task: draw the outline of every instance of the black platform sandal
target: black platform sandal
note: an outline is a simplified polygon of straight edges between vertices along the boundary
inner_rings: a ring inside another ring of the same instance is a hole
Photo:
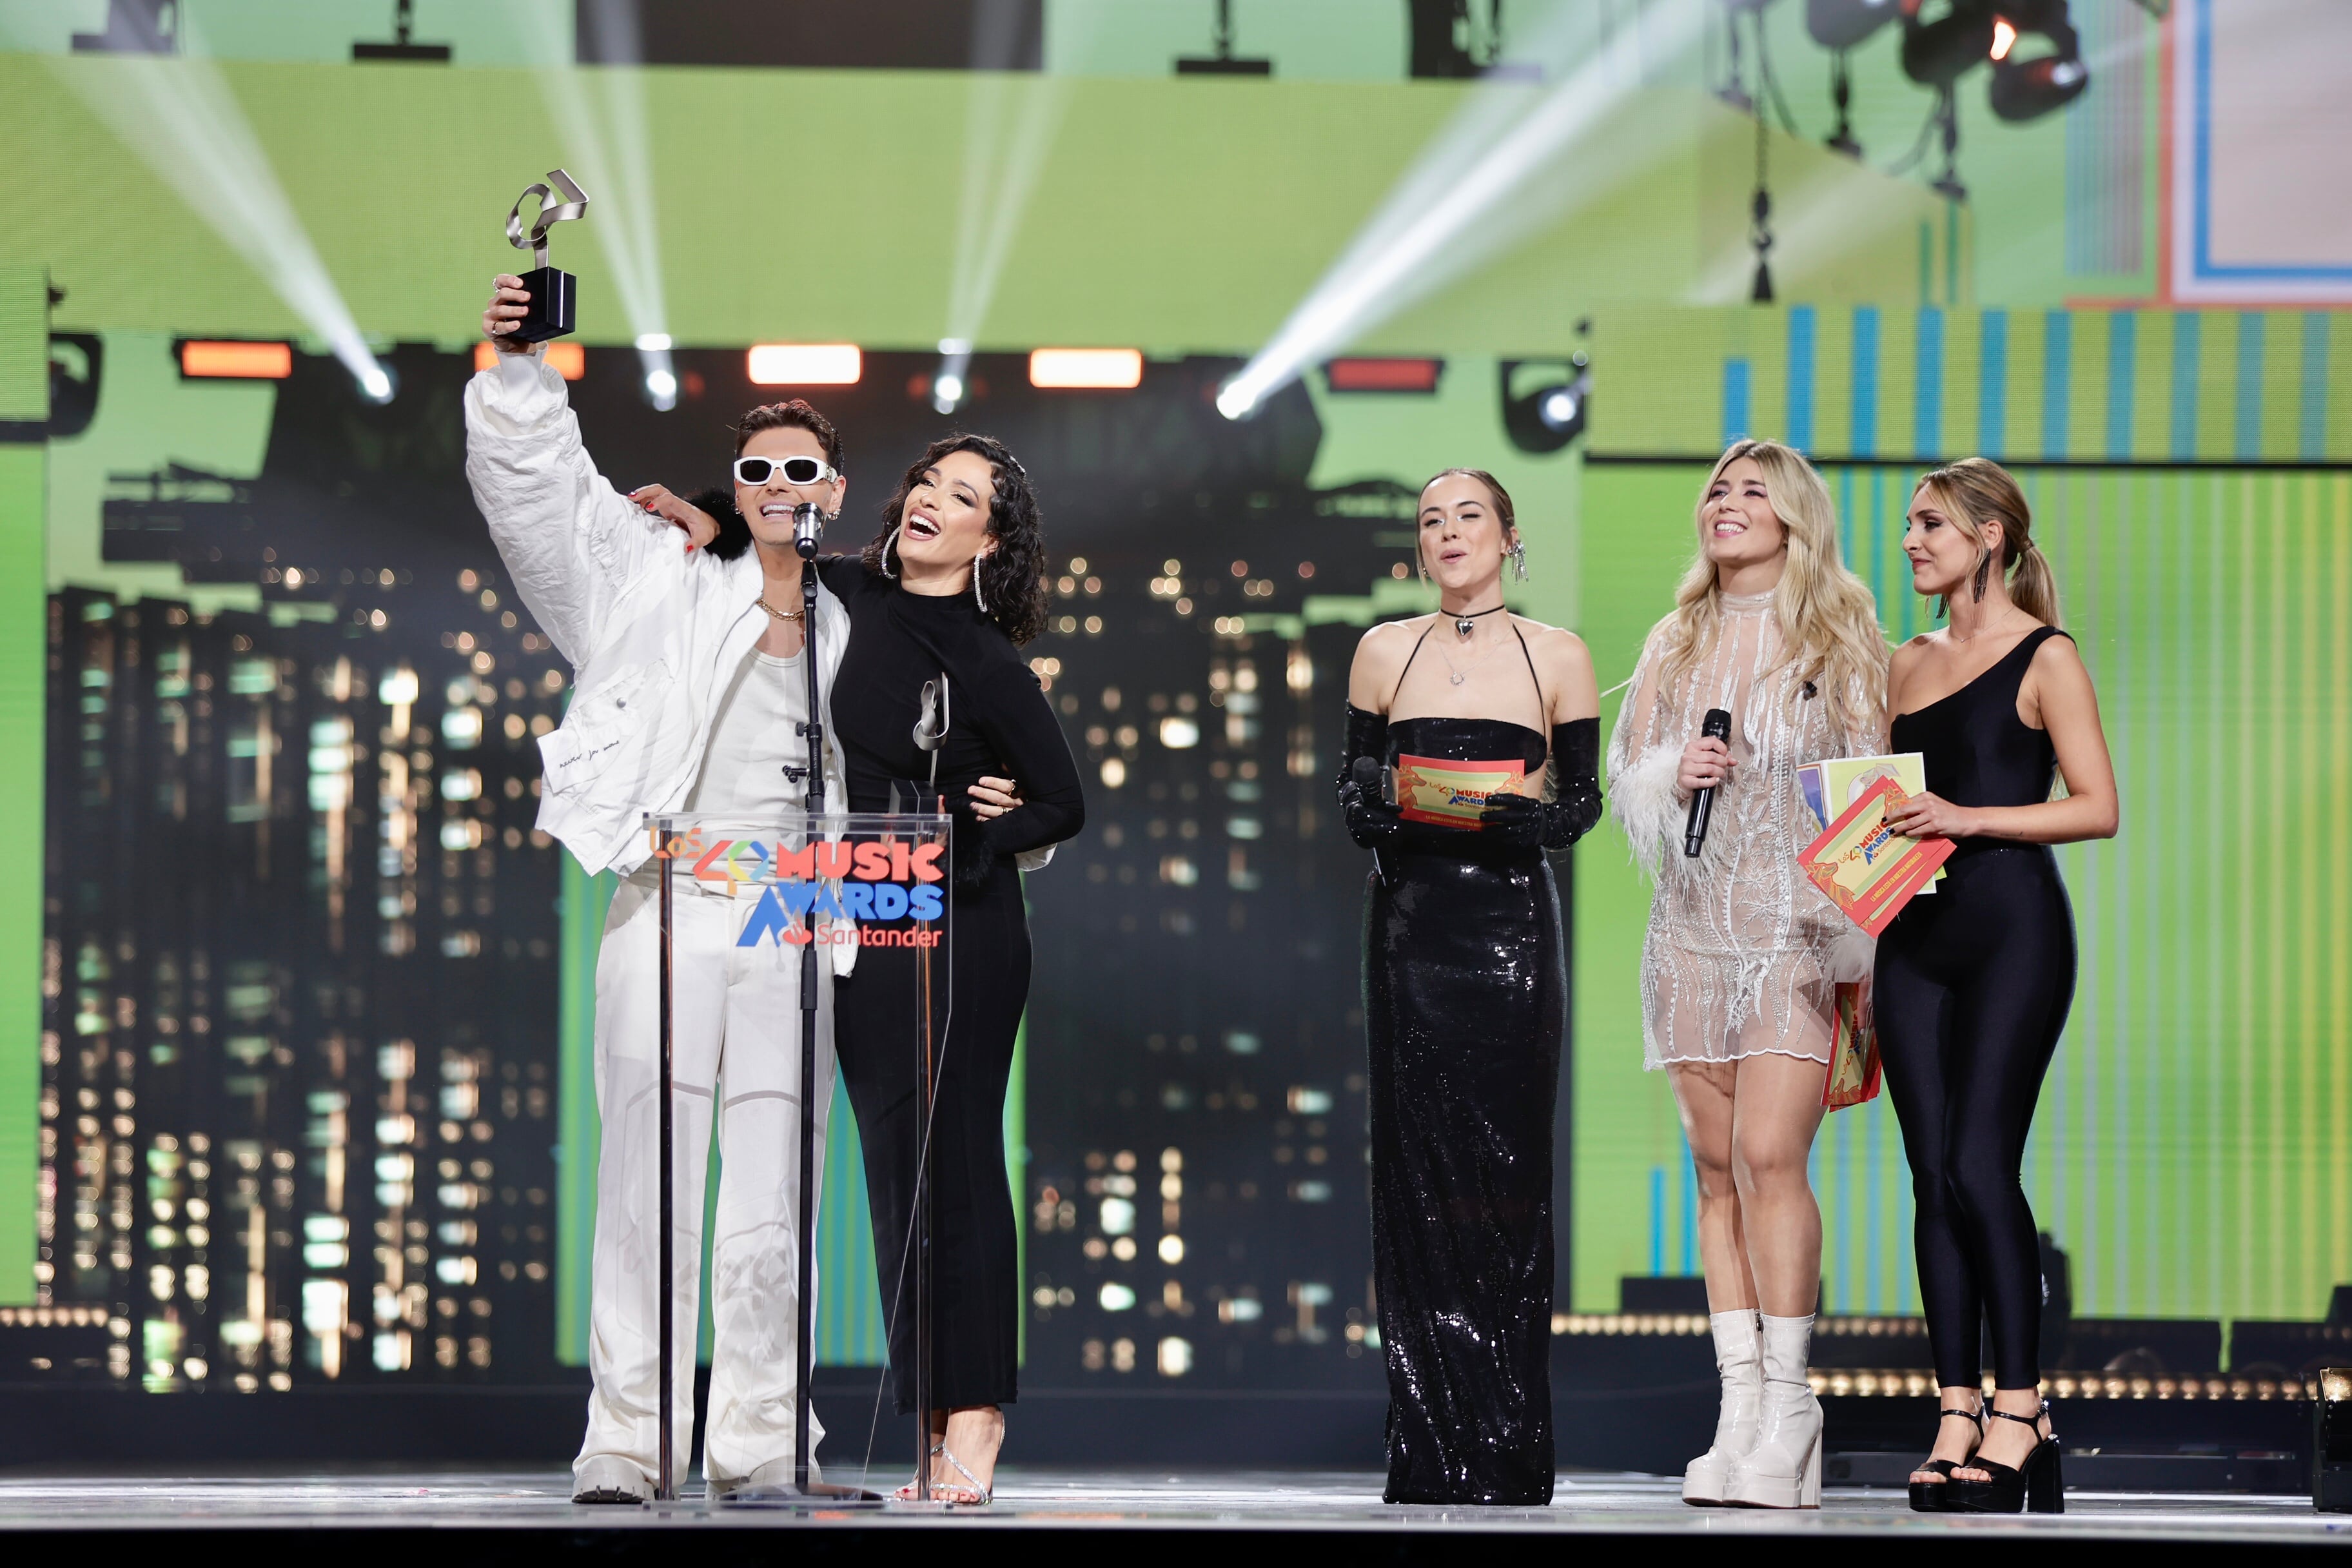
[[[1962,1467],[1984,1469],[1990,1479],[1984,1481],[1966,1480],[1954,1474],[1947,1482],[1946,1510],[1958,1512],[2057,1514],[2064,1512],[2061,1445],[2054,1432],[2042,1438],[2021,1468],[2014,1468],[1976,1458]],[[1988,1410],[1990,1415],[2038,1427],[2040,1419],[2050,1412],[2046,1400],[2036,1416],[2021,1416],[1996,1408]]]
[[[1911,1481],[1908,1486],[1909,1506],[1913,1511],[1927,1512],[1948,1511],[1947,1492],[1953,1470],[1971,1460],[1953,1461],[1931,1458],[1916,1468],[1919,1470],[1934,1471],[1945,1479],[1938,1482]],[[1984,1420],[1982,1412],[1954,1408],[1944,1408],[1939,1411],[1939,1417],[1958,1417],[1970,1420],[1977,1432],[1977,1441],[1970,1448],[1970,1459],[1983,1438]]]

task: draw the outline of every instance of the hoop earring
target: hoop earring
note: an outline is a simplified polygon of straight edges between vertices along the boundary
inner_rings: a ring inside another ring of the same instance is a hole
[[[1515,580],[1524,583],[1529,580],[1526,561],[1526,553],[1523,542],[1515,542],[1506,552],[1512,563]]]
[[[898,526],[895,525],[885,537],[880,555],[881,571],[886,578],[895,580],[897,574],[891,565],[891,553],[897,543],[899,531]]]
[[[1993,554],[1988,548],[1983,553],[1975,575],[1973,591],[1975,601],[1980,603],[1986,592]]]

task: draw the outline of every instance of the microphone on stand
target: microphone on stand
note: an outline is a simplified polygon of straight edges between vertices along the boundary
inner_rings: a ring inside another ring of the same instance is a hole
[[[816,552],[822,531],[822,518],[818,506],[813,502],[802,502],[793,509],[794,529],[793,543],[796,553],[803,560],[813,559]]]
[[[1695,858],[1700,855],[1708,828],[1715,787],[1711,785],[1696,791],[1690,803],[1685,830],[1685,847],[1686,857]],[[1731,715],[1723,709],[1710,709],[1704,715],[1701,732],[1703,738],[1712,738],[1727,742],[1731,727]]]

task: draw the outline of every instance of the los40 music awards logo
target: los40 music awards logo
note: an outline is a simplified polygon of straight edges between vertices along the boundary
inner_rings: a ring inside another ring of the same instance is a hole
[[[654,857],[671,860],[698,882],[721,885],[731,898],[757,887],[757,898],[736,941],[739,947],[755,947],[769,940],[792,945],[852,943],[863,946],[936,947],[943,936],[934,924],[944,913],[941,842],[917,843],[902,837],[850,841],[814,839],[793,850],[781,838],[717,838],[696,827],[666,838],[654,828]],[[913,927],[888,927],[902,919],[919,922]]]

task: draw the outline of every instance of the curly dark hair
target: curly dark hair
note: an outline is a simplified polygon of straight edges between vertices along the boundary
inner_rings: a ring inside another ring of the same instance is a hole
[[[1040,510],[1024,468],[1003,444],[990,437],[958,433],[934,441],[908,468],[882,510],[884,531],[864,548],[861,558],[867,570],[896,576],[896,534],[908,496],[924,474],[953,452],[970,452],[985,458],[992,467],[993,485],[988,528],[998,546],[975,563],[988,617],[1017,646],[1027,644],[1043,631],[1046,617],[1046,551]]]

